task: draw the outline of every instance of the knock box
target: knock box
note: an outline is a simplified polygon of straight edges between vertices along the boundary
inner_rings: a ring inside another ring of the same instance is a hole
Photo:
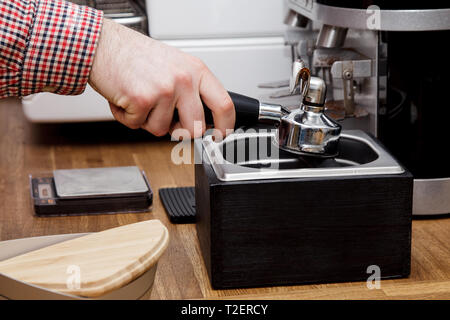
[[[384,148],[376,139],[361,131],[343,131],[339,146],[339,156],[334,159],[311,159],[300,158],[280,150],[268,155],[261,154],[261,146],[273,146],[274,131],[233,134],[221,142],[215,142],[208,137],[196,145],[196,156],[201,156],[203,161],[195,161],[195,184],[197,231],[202,253],[212,286],[217,289],[330,282],[365,281],[378,266],[382,279],[406,277],[410,274],[411,224],[413,177]],[[240,146],[245,154],[240,157],[229,150]],[[257,153],[249,151],[255,144],[260,146]]]

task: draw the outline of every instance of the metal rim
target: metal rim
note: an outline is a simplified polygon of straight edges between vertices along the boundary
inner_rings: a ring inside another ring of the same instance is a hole
[[[340,27],[358,29],[370,29],[376,31],[427,31],[446,30],[450,29],[450,9],[407,10],[380,10],[380,24],[368,27],[368,21],[370,17],[375,12],[364,9],[343,8],[330,6],[314,2],[311,8],[302,7],[296,0],[288,0],[288,6],[297,12],[314,21],[318,21],[322,23]]]
[[[353,167],[304,169],[288,169],[284,170],[272,169],[259,169],[243,167],[225,160],[220,151],[220,145],[234,139],[243,139],[249,137],[272,137],[276,136],[276,132],[260,133],[254,133],[232,134],[219,143],[213,141],[210,136],[205,137],[200,145],[195,146],[202,148],[203,159],[206,163],[211,165],[218,179],[222,181],[235,181],[254,180],[275,179],[317,177],[356,176],[388,174],[401,174],[405,171],[382,147],[377,147],[377,143],[362,131],[356,130],[351,130],[341,134],[341,137],[357,140],[366,144],[377,153],[378,158],[371,163],[359,165]]]

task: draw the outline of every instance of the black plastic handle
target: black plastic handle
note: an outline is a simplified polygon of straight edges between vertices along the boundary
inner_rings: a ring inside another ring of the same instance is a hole
[[[258,123],[260,102],[256,99],[246,96],[229,91],[228,92],[234,104],[236,115],[236,121],[235,128],[243,126],[250,126],[254,125]],[[205,117],[205,121],[207,125],[213,125],[213,118],[211,110],[203,103]],[[176,108],[175,110],[173,120],[178,121],[179,117]]]

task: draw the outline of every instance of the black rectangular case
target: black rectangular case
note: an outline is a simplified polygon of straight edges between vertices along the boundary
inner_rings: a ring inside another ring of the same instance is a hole
[[[58,197],[53,176],[49,173],[47,174],[41,174],[37,176],[30,176],[30,182],[31,196],[35,214],[38,216],[55,216],[78,215],[106,214],[121,213],[144,212],[149,210],[153,200],[153,193],[145,174],[143,176],[148,187],[148,191],[132,195],[118,195],[106,197],[98,197],[72,198],[74,199]]]
[[[216,289],[329,282],[364,281],[368,279],[373,266],[379,266],[382,278],[407,277],[410,272],[412,196],[413,182],[412,175],[406,171],[402,174],[386,175],[301,178],[226,182],[218,180],[210,164],[204,163],[195,165],[197,232],[203,256],[212,285]]]

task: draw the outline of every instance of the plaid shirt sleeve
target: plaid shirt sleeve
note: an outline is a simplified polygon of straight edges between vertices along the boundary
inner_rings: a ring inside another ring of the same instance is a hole
[[[61,0],[0,0],[0,98],[15,96],[22,96],[45,91],[67,95],[75,95],[83,92],[87,84],[102,24],[103,13],[91,8],[77,5]]]

